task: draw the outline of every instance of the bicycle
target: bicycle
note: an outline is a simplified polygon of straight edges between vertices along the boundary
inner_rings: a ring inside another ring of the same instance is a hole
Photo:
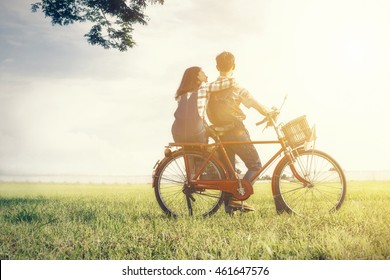
[[[153,179],[153,187],[157,201],[163,212],[170,216],[176,217],[183,216],[199,216],[208,217],[218,211],[227,196],[233,196],[236,200],[244,201],[254,193],[251,182],[255,180],[273,163],[281,157],[274,170],[271,182],[272,191],[277,214],[286,212],[305,216],[316,215],[333,212],[341,207],[346,194],[346,179],[342,168],[332,157],[325,153],[308,146],[309,141],[315,142],[315,130],[310,128],[304,115],[285,124],[276,122],[277,116],[279,112],[275,113],[269,115],[255,125],[267,123],[267,127],[273,127],[278,140],[242,142],[221,142],[220,137],[224,132],[224,128],[212,126],[214,142],[209,144],[197,143],[169,143],[165,150],[165,157],[154,166]],[[263,145],[280,144],[280,148],[262,167],[249,181],[242,180],[228,159],[225,147],[229,145],[249,144],[247,143]]]

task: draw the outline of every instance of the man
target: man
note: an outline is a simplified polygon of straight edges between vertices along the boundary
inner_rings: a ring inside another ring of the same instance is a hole
[[[226,80],[234,80],[231,87],[218,91],[211,91],[207,107],[207,115],[211,123],[217,126],[230,127],[231,129],[224,133],[221,137],[221,141],[251,141],[250,136],[243,123],[246,116],[240,108],[241,103],[248,108],[253,108],[263,115],[266,115],[272,112],[267,108],[256,101],[250,93],[246,89],[239,87],[232,77],[235,66],[235,56],[229,52],[223,52],[216,57],[217,68],[220,73],[220,75],[214,83],[220,83]],[[248,169],[242,180],[248,180],[261,169],[261,163],[257,152],[253,144],[244,144],[242,145],[227,145],[226,150],[233,167],[235,167],[235,155],[238,155],[245,164]],[[229,196],[225,201],[225,211],[229,213],[242,208],[247,211],[254,211],[254,208],[246,203],[242,203]]]

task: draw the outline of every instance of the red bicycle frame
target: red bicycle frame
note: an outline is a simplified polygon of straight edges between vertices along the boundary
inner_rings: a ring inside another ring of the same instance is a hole
[[[293,165],[294,157],[291,150],[290,152],[283,140],[275,140],[273,141],[252,141],[244,142],[232,141],[226,142],[218,141],[215,143],[210,144],[188,143],[170,143],[169,146],[183,147],[184,148],[192,146],[203,148],[204,151],[209,150],[206,148],[211,148],[211,151],[208,151],[206,159],[195,173],[193,176],[191,176],[190,167],[188,156],[184,156],[185,165],[188,181],[187,183],[192,185],[196,188],[202,189],[214,189],[219,190],[233,194],[237,199],[243,200],[247,198],[253,193],[253,189],[250,183],[256,179],[262,173],[283,153],[290,158],[290,167],[292,172],[297,179],[306,184],[310,184],[307,180],[300,176]],[[231,162],[230,161],[226,151],[225,146],[230,145],[242,145],[244,144],[251,144],[256,145],[263,144],[280,144],[281,148],[262,166],[262,168],[247,181],[239,178]],[[207,164],[212,159],[215,161],[222,167],[225,174],[225,177],[230,179],[206,180],[199,179]],[[227,164],[223,164],[220,158],[215,153],[220,150],[224,159]],[[233,175],[233,179],[229,177]]]

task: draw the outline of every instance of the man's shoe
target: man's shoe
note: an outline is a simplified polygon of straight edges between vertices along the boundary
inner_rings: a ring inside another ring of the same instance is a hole
[[[230,214],[235,211],[238,210],[245,211],[243,212],[255,211],[254,207],[250,205],[245,202],[236,200],[234,199],[230,199],[228,203],[225,207],[225,211]]]

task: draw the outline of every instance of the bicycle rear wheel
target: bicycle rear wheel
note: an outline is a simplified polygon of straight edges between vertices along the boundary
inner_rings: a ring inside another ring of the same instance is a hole
[[[299,149],[293,152],[295,156],[294,166],[299,175],[310,183],[304,183],[298,180],[291,171],[289,157],[287,156],[282,159],[276,168],[272,180],[272,187],[277,213],[285,212],[290,213],[294,213],[305,216],[320,215],[332,212],[340,208],[345,198],[346,190],[346,181],[344,173],[338,163],[331,157],[325,153],[317,150],[309,150]]]
[[[177,217],[190,216],[201,216],[206,217],[215,213],[219,208],[223,201],[223,192],[219,190],[202,189],[196,188],[188,181],[185,165],[185,157],[187,157],[189,163],[192,177],[196,172],[207,159],[202,153],[195,151],[185,151],[180,150],[173,153],[162,162],[158,167],[156,171],[153,184],[156,198],[160,206],[165,213],[171,216]],[[210,159],[200,177],[204,180],[208,179],[212,180],[224,178],[224,173],[222,169],[215,160]]]

